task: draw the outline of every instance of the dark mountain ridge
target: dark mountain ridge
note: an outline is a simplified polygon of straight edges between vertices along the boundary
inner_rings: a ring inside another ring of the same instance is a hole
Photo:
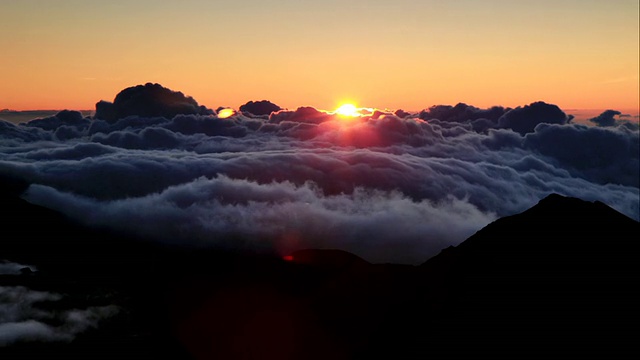
[[[602,204],[551,194],[529,210],[493,222],[456,247],[451,247],[419,266],[368,263],[354,255],[337,250],[301,250],[283,259],[269,255],[212,250],[193,250],[159,245],[151,241],[82,226],[54,211],[30,204],[19,197],[29,184],[4,176],[1,183],[4,237],[0,243],[0,258],[38,266],[38,273],[15,276],[0,276],[0,286],[21,286],[66,294],[68,307],[113,303],[125,310],[112,321],[67,343],[19,343],[0,349],[1,358],[175,358],[188,359],[225,358],[345,359],[381,357],[387,358],[570,357],[602,356],[609,359],[637,357],[640,319],[639,223]]]
[[[594,271],[605,272],[630,270],[626,266],[634,266],[640,245],[638,238],[638,222],[618,212],[599,201],[589,202],[556,194],[552,194],[542,200],[535,206],[519,214],[499,219],[483,228],[456,247],[451,247],[435,258],[424,263],[422,267],[427,269],[445,258],[463,257],[465,262],[473,262],[475,268],[494,268],[501,272],[500,266],[510,264],[520,271],[527,272],[553,271],[574,272]]]
[[[638,354],[637,342],[640,298],[640,224],[600,202],[591,202],[551,194],[523,213],[499,219],[479,231],[458,246],[449,248],[421,265],[422,278],[429,284],[422,294],[424,302],[436,309],[430,319],[433,327],[429,332],[431,342],[436,344],[432,350],[444,357],[453,354],[468,357],[478,352],[492,356],[541,357],[598,355],[608,358],[624,358]],[[466,348],[455,346],[460,339],[468,343]]]

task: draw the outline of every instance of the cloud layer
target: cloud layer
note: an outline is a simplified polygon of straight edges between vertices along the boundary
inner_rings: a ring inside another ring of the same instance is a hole
[[[637,128],[622,125],[602,127],[577,125],[556,106],[539,102],[514,109],[501,108],[479,109],[463,104],[433,107],[418,114],[364,110],[361,117],[348,118],[306,107],[286,111],[269,102],[250,103],[260,115],[241,111],[224,120],[213,114],[178,114],[174,116],[151,116],[128,109],[125,117],[109,121],[86,118],[72,111],[18,125],[0,121],[0,171],[33,182],[26,199],[64,212],[88,224],[104,225],[176,242],[205,246],[224,246],[271,250],[283,253],[306,247],[342,248],[372,261],[420,263],[449,245],[455,245],[496,218],[521,212],[552,192],[589,200],[600,200],[638,221],[639,217],[639,144]]]
[[[5,346],[20,342],[68,342],[73,340],[77,335],[90,329],[96,328],[101,320],[115,316],[119,311],[118,307],[112,305],[95,307],[90,307],[83,309],[50,310],[40,305],[47,303],[57,303],[65,298],[59,294],[33,290],[23,286],[0,286],[0,346]]]

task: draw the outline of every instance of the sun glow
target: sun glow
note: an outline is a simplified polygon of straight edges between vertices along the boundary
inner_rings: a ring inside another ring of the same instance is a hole
[[[342,105],[336,109],[335,113],[343,117],[355,117],[361,115],[358,111],[358,109],[355,105],[347,103]]]
[[[235,111],[232,109],[228,108],[224,108],[219,111],[217,115],[220,119],[228,118],[229,117],[235,115]]]

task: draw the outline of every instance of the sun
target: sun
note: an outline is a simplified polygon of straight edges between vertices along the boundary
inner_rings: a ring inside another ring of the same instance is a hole
[[[217,117],[221,119],[224,119],[229,117],[235,115],[235,111],[233,109],[227,108],[225,108],[218,111]]]
[[[358,109],[355,105],[348,103],[342,105],[336,109],[335,113],[343,117],[355,117],[360,115],[358,111]]]

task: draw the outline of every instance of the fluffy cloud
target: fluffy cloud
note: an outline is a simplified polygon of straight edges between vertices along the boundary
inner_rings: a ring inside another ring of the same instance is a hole
[[[527,133],[534,132],[535,127],[539,124],[543,123],[550,124],[566,124],[570,122],[572,118],[564,113],[558,106],[541,102],[536,102],[522,107],[518,107],[509,111],[498,119],[498,125],[501,127],[511,129],[523,135]]]
[[[276,112],[282,110],[282,108],[275,104],[267,100],[262,100],[260,101],[250,101],[241,106],[240,106],[239,110],[245,113],[249,113],[251,115],[260,116],[265,115],[269,115],[273,112]]]
[[[286,110],[273,113],[269,116],[269,122],[272,123],[279,124],[285,121],[296,123],[319,124],[329,120],[333,117],[331,115],[325,112],[319,111],[312,107],[300,107],[294,111],[290,111]]]
[[[24,124],[24,126],[31,127],[36,127],[45,130],[55,131],[62,127],[68,126],[80,130],[88,127],[91,122],[89,118],[84,118],[80,112],[76,111],[63,110],[53,116],[40,119],[35,119]]]
[[[115,121],[52,121],[47,127],[30,125],[18,126],[0,121],[0,172],[34,183],[26,196],[30,201],[57,209],[84,222],[138,232],[169,241],[215,246],[236,246],[283,252],[306,247],[332,247],[348,250],[369,260],[420,263],[446,246],[456,244],[495,218],[521,212],[552,192],[603,202],[639,220],[638,130],[623,126],[601,127],[576,125],[555,105],[535,103],[514,109],[494,108],[480,109],[468,105],[436,106],[417,114],[371,111],[359,117],[345,118],[309,107],[271,112],[269,116],[240,112],[222,120],[215,115],[185,114],[170,116],[131,116]],[[55,135],[64,126],[67,137]]]
[[[612,126],[616,125],[616,121],[615,116],[621,115],[622,113],[618,111],[614,110],[605,110],[605,111],[596,117],[589,119],[589,121],[594,123],[599,126],[604,127]]]
[[[102,119],[111,122],[130,116],[155,117],[158,116],[170,118],[179,114],[202,114],[204,115],[213,114],[213,111],[201,106],[192,98],[186,96],[180,92],[173,91],[164,87],[159,84],[147,83],[147,84],[130,87],[123,90],[117,94],[113,102],[101,101],[96,104],[96,118]]]
[[[267,251],[285,254],[303,248],[340,248],[354,252],[372,261],[380,262],[391,261],[418,263],[443,248],[457,243],[494,219],[495,214],[482,212],[464,200],[448,197],[436,202],[427,200],[415,201],[398,192],[388,192],[356,187],[348,194],[325,195],[314,183],[308,183],[298,186],[288,182],[275,182],[264,184],[220,176],[212,179],[200,178],[186,184],[170,187],[159,193],[107,202],[57,191],[52,188],[35,185],[29,190],[28,199],[33,202],[45,204],[63,211],[91,225],[106,226],[173,243],[248,249],[255,251]],[[425,234],[433,238],[425,240]]]
[[[480,109],[463,103],[459,103],[455,106],[443,105],[436,105],[422,111],[419,115],[420,119],[429,120],[437,119],[439,120],[449,122],[467,122],[482,119],[490,120],[495,123],[501,117],[509,110],[499,106],[495,106],[488,109]]]
[[[0,346],[6,346],[18,342],[67,342],[72,340],[79,334],[97,326],[101,320],[111,317],[117,314],[119,310],[116,306],[89,307],[85,309],[47,310],[37,305],[46,302],[58,302],[63,299],[63,295],[41,291],[37,291],[21,286],[6,287],[0,285]]]
[[[632,131],[622,126],[612,129],[594,128],[580,125],[568,126],[542,124],[536,127],[536,132],[526,135],[524,144],[544,155],[550,156],[575,175],[602,184],[619,184],[631,186],[637,188],[639,184],[638,170],[640,166],[640,145],[637,131]]]
[[[613,110],[606,110],[596,117],[589,119],[589,121],[601,127],[606,127],[621,126],[634,131],[639,129],[638,117],[636,116],[635,122],[631,121],[631,115],[627,114],[623,114],[619,111]],[[618,115],[618,119],[614,118]]]

